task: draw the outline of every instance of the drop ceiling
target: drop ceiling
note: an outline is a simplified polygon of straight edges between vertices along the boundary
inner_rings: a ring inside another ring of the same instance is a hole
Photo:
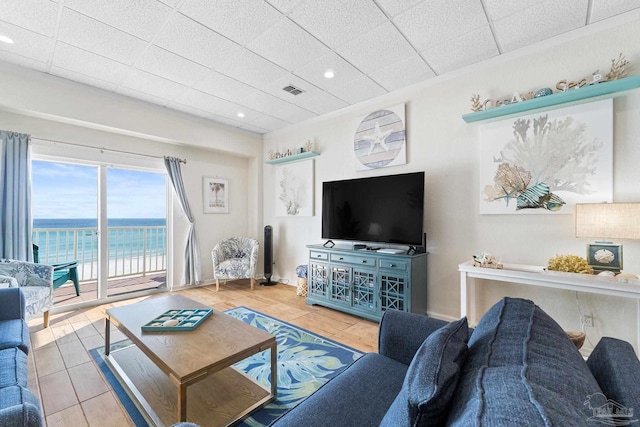
[[[0,60],[258,133],[274,131],[527,46],[640,8],[639,0],[228,0],[0,0],[0,34],[12,38],[13,44],[0,43]],[[295,96],[284,89],[291,85],[303,92]],[[327,70],[333,70],[334,78],[323,77]]]

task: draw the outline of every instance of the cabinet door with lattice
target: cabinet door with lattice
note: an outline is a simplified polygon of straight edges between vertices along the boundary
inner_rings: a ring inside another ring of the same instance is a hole
[[[353,307],[359,310],[375,313],[377,311],[378,305],[377,300],[376,271],[371,269],[354,269],[353,274]]]
[[[388,309],[394,309],[402,311],[407,311],[409,301],[407,301],[408,291],[408,279],[407,275],[394,272],[380,272],[380,289],[381,311],[382,313]]]
[[[328,265],[325,263],[313,261],[309,263],[308,286],[308,295],[313,296],[326,298],[328,289]]]
[[[352,269],[346,266],[336,265],[331,265],[330,292],[329,299],[338,302],[349,304],[351,303],[351,285]]]

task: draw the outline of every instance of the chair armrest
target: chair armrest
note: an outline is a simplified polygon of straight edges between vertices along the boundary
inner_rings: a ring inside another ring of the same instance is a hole
[[[57,271],[71,268],[75,268],[79,265],[77,260],[74,261],[70,261],[61,263],[52,264],[54,271]]]
[[[387,310],[380,321],[378,345],[378,353],[396,360],[407,365],[409,365],[419,347],[429,335],[438,329],[446,325],[448,322],[423,315],[395,310]]]
[[[25,309],[25,301],[24,296],[20,288],[5,288],[0,290],[0,321],[5,320],[24,319]]]

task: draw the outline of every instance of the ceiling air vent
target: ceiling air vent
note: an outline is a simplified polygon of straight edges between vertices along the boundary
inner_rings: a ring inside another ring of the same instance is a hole
[[[304,91],[292,85],[289,85],[285,87],[284,86],[283,90],[293,95],[298,95],[304,92]]]

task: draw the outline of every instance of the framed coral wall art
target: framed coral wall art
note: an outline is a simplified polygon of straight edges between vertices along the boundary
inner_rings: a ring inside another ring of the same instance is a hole
[[[203,199],[204,213],[229,213],[229,189],[228,180],[208,177],[203,177]]]
[[[574,203],[586,203],[612,201],[612,168],[613,134],[612,100],[608,99],[581,105],[537,113],[487,124],[481,126],[480,169],[480,214],[529,214],[533,213],[572,214]]]
[[[314,159],[310,160],[295,162],[277,166],[276,171],[276,186],[275,193],[277,198],[276,205],[276,216],[314,216],[314,210],[313,184],[314,174]]]
[[[358,171],[367,170],[406,164],[405,104],[401,104],[379,110],[357,119],[357,123],[354,135],[354,152],[356,159],[354,168]]]

